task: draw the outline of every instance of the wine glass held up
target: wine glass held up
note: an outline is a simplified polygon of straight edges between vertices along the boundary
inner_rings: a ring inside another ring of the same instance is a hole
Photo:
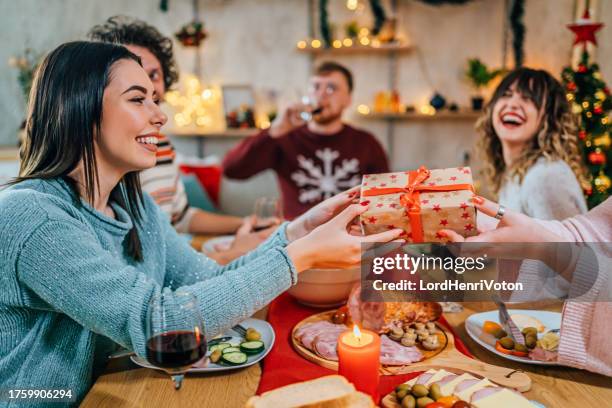
[[[192,366],[206,356],[207,344],[204,333],[204,327],[197,299],[194,294],[178,291],[176,292],[164,292],[153,296],[149,303],[146,332],[147,337],[146,350],[146,356],[149,363],[164,370],[171,375],[176,389],[180,389],[184,375]]]
[[[302,108],[299,113],[300,118],[304,121],[307,122],[313,119],[313,115],[314,116],[322,112],[323,108],[319,105],[317,99],[309,95],[305,95],[301,98]]]

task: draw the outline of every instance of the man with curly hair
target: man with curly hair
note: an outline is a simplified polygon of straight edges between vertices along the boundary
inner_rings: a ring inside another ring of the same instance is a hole
[[[250,234],[250,224],[246,223],[241,229],[243,219],[239,217],[215,214],[189,206],[184,185],[180,178],[179,168],[175,160],[176,152],[169,138],[163,135],[159,135],[157,147],[157,162],[155,167],[142,172],[140,178],[143,191],[149,193],[169,217],[176,230],[184,233],[203,234],[213,234],[234,233],[240,228],[241,237],[231,250],[216,260],[223,263],[253,248],[264,239],[269,231],[263,231],[257,234]],[[143,21],[124,16],[113,16],[102,24],[94,26],[87,35],[91,40],[121,44],[140,57],[144,68],[152,82],[158,96],[162,101],[166,91],[178,81],[178,72],[173,53],[173,45],[171,39],[163,35],[154,27]]]

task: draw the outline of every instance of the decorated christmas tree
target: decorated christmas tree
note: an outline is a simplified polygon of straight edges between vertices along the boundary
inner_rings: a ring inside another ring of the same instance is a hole
[[[599,65],[591,62],[587,47],[588,41],[596,45],[595,32],[604,25],[600,23],[595,23],[590,19],[587,2],[587,8],[582,18],[568,26],[576,35],[574,45],[584,46],[577,68],[565,67],[562,73],[562,79],[567,92],[567,99],[572,105],[572,111],[580,116],[580,123],[579,136],[582,141],[587,166],[592,176],[592,186],[590,190],[586,191],[588,204],[592,208],[605,200],[611,193],[611,170],[612,153],[610,149],[612,126],[610,120],[609,113],[612,109],[612,98],[599,70]]]

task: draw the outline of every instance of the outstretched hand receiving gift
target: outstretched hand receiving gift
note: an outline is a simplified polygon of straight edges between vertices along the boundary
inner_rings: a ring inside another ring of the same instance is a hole
[[[482,232],[475,236],[465,238],[454,231],[446,229],[439,230],[439,233],[444,236],[451,242],[488,242],[492,243],[503,242],[525,243],[526,242],[564,242],[562,238],[543,227],[537,220],[522,214],[504,208],[499,224],[496,229]],[[500,205],[484,198],[476,195],[472,200],[477,210],[490,217],[495,217],[499,213]]]

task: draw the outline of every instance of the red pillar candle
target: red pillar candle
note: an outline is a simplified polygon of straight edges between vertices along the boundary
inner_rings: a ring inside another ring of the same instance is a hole
[[[380,338],[377,333],[367,330],[361,330],[355,325],[352,331],[348,331],[340,335],[338,342],[339,374],[345,377],[349,382],[353,383],[356,389],[371,396],[376,404],[379,400],[378,390],[379,382]]]

